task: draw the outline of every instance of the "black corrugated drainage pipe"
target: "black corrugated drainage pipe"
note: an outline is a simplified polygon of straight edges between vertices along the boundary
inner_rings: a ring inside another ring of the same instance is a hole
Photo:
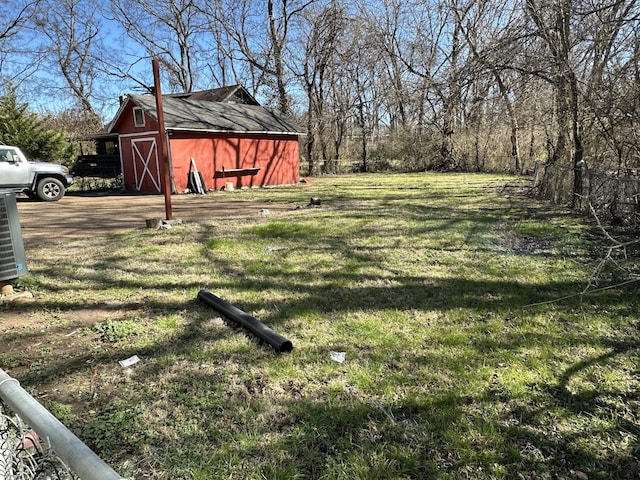
[[[274,348],[279,353],[290,353],[293,349],[292,342],[280,335],[258,320],[250,315],[216,296],[207,290],[203,289],[198,292],[198,299],[216,310],[226,317],[236,322],[242,327],[248,330],[262,340],[266,342]]]

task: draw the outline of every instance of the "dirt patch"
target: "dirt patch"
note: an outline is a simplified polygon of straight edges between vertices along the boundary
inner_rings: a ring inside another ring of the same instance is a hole
[[[165,201],[163,195],[136,195],[118,194],[116,195],[68,195],[60,201],[51,203],[34,201],[23,198],[18,198],[18,207],[24,242],[26,247],[70,239],[127,231],[146,227],[146,219],[155,218],[165,218]],[[226,217],[250,217],[259,215],[262,210],[277,211],[291,210],[296,207],[286,204],[262,203],[247,201],[238,198],[242,193],[231,193],[218,192],[205,195],[174,195],[171,200],[173,218],[187,222],[205,222],[215,218]]]

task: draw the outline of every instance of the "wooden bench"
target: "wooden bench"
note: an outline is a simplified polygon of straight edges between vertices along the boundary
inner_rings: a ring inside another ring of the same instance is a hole
[[[257,174],[261,170],[260,166],[256,168],[230,169],[215,170],[214,174],[214,178],[222,178],[236,176],[248,176],[246,175],[252,176]]]

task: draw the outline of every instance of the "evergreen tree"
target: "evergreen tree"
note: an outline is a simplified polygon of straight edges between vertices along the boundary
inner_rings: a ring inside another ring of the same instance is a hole
[[[59,163],[69,164],[74,156],[73,146],[66,141],[64,132],[47,128],[44,121],[35,113],[30,111],[27,104],[19,104],[15,88],[9,87],[5,95],[0,98],[0,141],[8,145],[12,145],[21,148],[27,157],[32,160],[47,161],[53,161]]]

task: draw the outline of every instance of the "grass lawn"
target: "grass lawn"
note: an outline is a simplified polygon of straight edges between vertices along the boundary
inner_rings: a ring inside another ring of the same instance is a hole
[[[167,230],[143,230],[40,246],[29,252],[30,274],[18,284],[36,294],[36,302],[0,306],[1,367],[7,370],[123,476],[138,479],[628,479],[640,477],[640,330],[638,282],[607,290],[593,289],[627,281],[631,276],[611,261],[593,278],[596,267],[607,252],[607,242],[597,229],[564,210],[539,203],[504,185],[525,185],[522,179],[484,175],[413,174],[340,176],[314,179],[311,185],[234,192],[238,201],[271,201],[291,204],[289,211],[175,226]],[[292,354],[278,355],[195,299],[203,288],[248,312],[294,343]],[[637,250],[615,259],[636,271]],[[117,361],[137,354],[142,360],[127,371]],[[331,360],[330,351],[345,352],[344,363]],[[321,207],[304,207],[312,196],[322,198]],[[28,317],[23,324],[2,320]],[[591,283],[592,292],[578,295]]]

